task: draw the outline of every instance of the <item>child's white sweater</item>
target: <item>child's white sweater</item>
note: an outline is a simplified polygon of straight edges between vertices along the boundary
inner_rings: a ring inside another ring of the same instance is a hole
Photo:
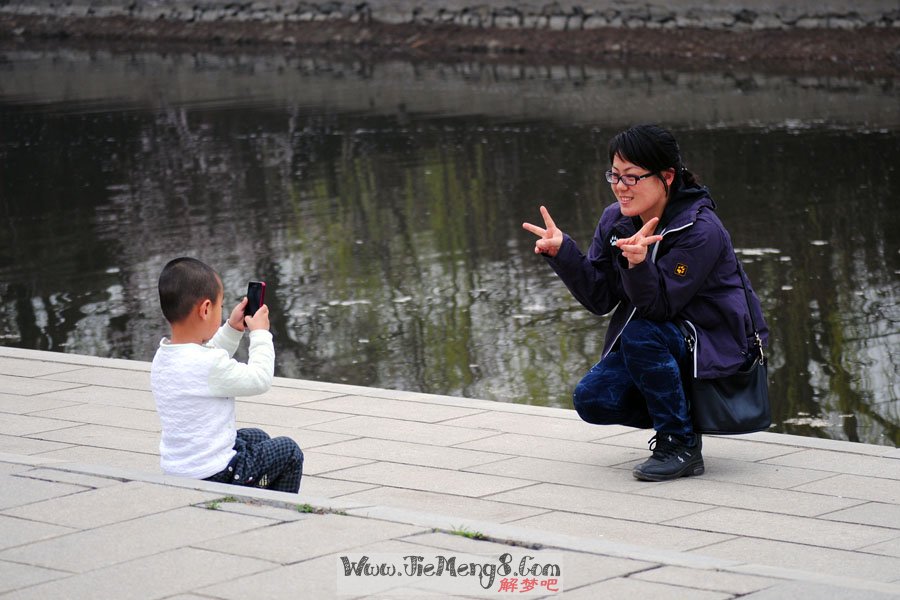
[[[161,423],[160,457],[162,470],[168,474],[199,479],[207,478],[225,469],[235,453],[233,449],[236,435],[234,396],[262,394],[270,388],[274,373],[274,349],[271,332],[264,330],[251,331],[248,364],[241,363],[232,358],[240,343],[243,334],[225,323],[207,344],[172,344],[167,338],[163,338],[153,360],[151,370],[151,385]]]

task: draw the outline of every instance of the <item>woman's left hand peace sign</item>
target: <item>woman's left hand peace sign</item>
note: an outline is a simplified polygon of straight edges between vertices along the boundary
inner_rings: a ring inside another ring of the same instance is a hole
[[[534,250],[536,254],[545,254],[551,257],[556,256],[563,242],[564,238],[563,232],[557,228],[549,212],[544,206],[540,206],[540,211],[544,221],[545,229],[529,223],[523,223],[523,228],[539,237],[536,241]]]
[[[616,246],[622,250],[623,255],[629,264],[629,269],[645,261],[649,246],[663,239],[661,235],[652,235],[655,228],[659,221],[659,218],[653,217],[635,234],[629,238],[616,240]]]

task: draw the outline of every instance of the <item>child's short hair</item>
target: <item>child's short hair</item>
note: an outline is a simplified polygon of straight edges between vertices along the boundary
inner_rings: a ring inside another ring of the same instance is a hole
[[[172,260],[166,264],[160,275],[158,285],[161,309],[165,317],[169,323],[176,323],[186,318],[198,302],[209,299],[215,302],[222,291],[222,286],[220,277],[211,267],[196,259],[188,257],[180,257]]]

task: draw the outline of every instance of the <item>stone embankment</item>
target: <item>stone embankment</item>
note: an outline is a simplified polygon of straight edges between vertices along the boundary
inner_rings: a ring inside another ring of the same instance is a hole
[[[616,27],[635,28],[696,28],[746,30],[773,29],[853,29],[865,27],[900,27],[900,7],[895,0],[833,0],[811,1],[762,0],[739,2],[727,0],[660,2],[597,0],[578,1],[444,0],[439,2],[420,0],[367,0],[362,2],[329,0],[314,2],[299,0],[33,0],[8,0],[0,4],[0,12],[28,15],[47,15],[57,17],[120,17],[191,22],[246,21],[263,22],[345,20],[399,24],[450,24],[480,27],[564,30]]]
[[[0,43],[19,46],[47,42],[157,45],[174,43],[212,46],[221,51],[257,49],[282,53],[344,50],[364,53],[370,57],[447,60],[476,55],[486,61],[525,62],[530,64],[647,63],[694,69],[751,67],[755,70],[824,75],[900,77],[900,7],[895,0],[755,0],[693,0],[642,2],[637,0],[549,1],[475,0],[365,0],[361,2],[277,0],[0,0]]]

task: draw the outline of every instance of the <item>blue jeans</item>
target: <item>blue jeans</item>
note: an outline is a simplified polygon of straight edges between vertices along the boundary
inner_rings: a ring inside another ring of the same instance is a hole
[[[642,428],[653,428],[658,432],[678,435],[687,440],[693,440],[693,430],[681,377],[682,366],[687,367],[691,355],[683,335],[674,323],[636,319],[628,323],[620,336],[618,346],[591,369],[577,385],[574,392],[574,407],[583,420],[596,424],[618,424]]]

